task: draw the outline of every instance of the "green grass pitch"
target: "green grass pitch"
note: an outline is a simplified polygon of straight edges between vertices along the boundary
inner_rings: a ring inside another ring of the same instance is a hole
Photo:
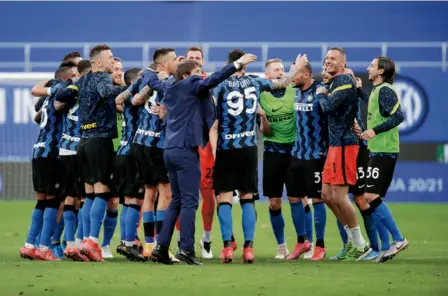
[[[21,295],[52,295],[56,296],[75,295],[143,295],[213,295],[326,295],[448,295],[448,204],[390,204],[391,208],[402,231],[410,243],[409,249],[403,252],[395,259],[384,264],[377,264],[370,262],[353,263],[335,262],[328,260],[321,262],[313,262],[302,260],[291,262],[277,261],[273,258],[276,252],[276,244],[270,225],[267,207],[267,203],[257,203],[258,218],[255,243],[256,264],[252,265],[242,265],[241,254],[242,233],[240,207],[235,205],[233,211],[235,233],[239,248],[236,252],[236,261],[230,265],[222,265],[217,259],[205,262],[204,266],[194,267],[185,265],[167,266],[151,263],[132,263],[115,254],[115,258],[103,264],[66,261],[56,263],[23,260],[19,255],[19,250],[25,241],[34,202],[1,202],[0,209],[0,296]],[[339,251],[341,243],[333,215],[329,210],[326,237],[327,255],[333,255]],[[287,242],[291,251],[295,241],[294,232],[287,204],[283,211],[285,216]],[[214,225],[212,246],[216,259],[221,249],[219,225],[216,218]],[[197,242],[202,234],[202,225],[199,211],[197,218]],[[115,250],[119,237],[118,226],[112,246]]]

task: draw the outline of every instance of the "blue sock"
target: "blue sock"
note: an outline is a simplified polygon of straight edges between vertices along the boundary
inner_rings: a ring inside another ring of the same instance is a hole
[[[126,231],[126,217],[128,208],[128,204],[123,204],[123,206],[120,215],[120,239],[121,241],[125,241]]]
[[[281,208],[277,210],[273,210],[269,207],[270,219],[273,230],[275,236],[277,241],[277,244],[283,244],[285,243],[284,232],[285,224],[283,216],[281,210]]]
[[[376,228],[378,232],[379,237],[381,241],[381,251],[386,251],[390,249],[390,236],[389,232],[379,217],[374,212],[372,215]]]
[[[45,200],[38,200],[32,214],[30,226],[26,243],[34,245],[38,244],[36,241],[41,231],[43,223],[43,219],[45,207]]]
[[[155,224],[156,232],[156,241],[158,241],[159,235],[161,231],[163,224],[163,222],[165,218],[165,214],[166,210],[157,210],[156,215],[156,220]]]
[[[303,205],[301,201],[300,201],[296,203],[290,203],[292,220],[295,228],[297,237],[301,237],[306,236],[305,221],[305,211]]]
[[[154,238],[155,220],[155,216],[153,211],[149,211],[151,212],[143,212],[143,222],[145,238],[145,242],[148,243],[154,243]]]
[[[104,236],[103,240],[102,247],[109,245],[115,232],[116,226],[117,224],[118,210],[107,209],[106,214],[104,221],[103,234]]]
[[[379,251],[379,247],[378,234],[375,224],[374,218],[373,216],[373,212],[372,208],[369,207],[369,208],[363,211],[361,211],[364,221],[364,225],[370,242],[370,246],[373,250],[374,251]]]
[[[77,229],[76,238],[83,240],[83,219],[82,208],[81,208],[78,213],[77,225]]]
[[[337,224],[340,235],[343,242],[343,244],[344,248],[345,246],[348,242],[348,238],[347,233],[343,225],[341,224],[339,220],[337,220]]]
[[[317,203],[313,204],[314,212],[314,223],[316,235],[316,245],[321,246],[319,247],[324,247],[324,240],[326,225],[326,209],[325,205],[322,201],[321,203]],[[317,243],[321,244],[323,245],[317,245],[319,244]]]
[[[72,205],[65,205],[64,208],[63,218],[65,226],[65,231],[66,241],[70,242],[74,242],[75,240],[75,227],[76,219],[74,211],[74,206]]]
[[[40,245],[49,247],[51,244],[51,236],[55,229],[56,225],[56,223],[57,215],[60,203],[59,202],[56,198],[52,198],[54,199],[47,200],[47,205],[44,212],[43,220],[43,224],[40,242]]]
[[[91,220],[90,216],[91,210],[93,204],[94,194],[86,194],[85,205],[84,203],[82,216],[83,218],[83,234],[85,238],[88,238],[90,233],[91,225]]]
[[[304,209],[305,211],[305,224],[306,234],[307,238],[310,243],[313,243],[313,217],[310,206],[308,205],[306,205]]]
[[[52,236],[52,241],[61,243],[61,238],[64,228],[65,225],[64,220],[62,217],[61,220],[56,225],[55,230]]]
[[[90,224],[91,222],[89,237],[95,238],[98,239],[101,228],[101,227],[107,206],[107,197],[108,193],[99,193],[101,194],[96,194],[96,196],[93,202],[90,213]]]
[[[141,205],[131,204],[129,206],[128,204],[125,220],[125,241],[133,242],[135,239],[136,227],[138,223],[138,221],[140,217],[140,213]],[[145,236],[145,241],[148,242],[146,241],[146,237]],[[149,212],[152,213],[154,212]]]
[[[254,239],[256,220],[255,209],[254,205],[253,200],[247,200],[247,202],[244,200],[240,200],[244,203],[241,204],[242,208],[242,223],[243,231],[245,242],[249,241],[253,241]]]
[[[233,228],[232,221],[232,205],[229,203],[220,203],[219,207],[218,208],[218,216],[220,224],[221,233],[223,242],[230,242],[232,237]]]
[[[383,200],[376,208],[374,212],[377,217],[381,220],[391,234],[394,242],[403,241],[403,237],[400,232],[396,223],[389,208],[385,202]]]

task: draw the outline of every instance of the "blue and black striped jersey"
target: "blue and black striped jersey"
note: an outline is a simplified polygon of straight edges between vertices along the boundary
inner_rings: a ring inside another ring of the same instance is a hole
[[[257,76],[247,75],[238,77],[234,75],[218,85],[213,91],[213,95],[216,100],[218,125],[218,138],[217,149],[223,150],[234,149],[256,146],[257,144],[256,122],[258,103],[261,92],[272,90],[272,82]]]
[[[57,157],[59,153],[59,145],[63,129],[62,120],[62,115],[56,111],[54,105],[55,95],[46,98],[41,108],[42,116],[41,114],[40,129],[39,134],[36,143],[33,147],[33,158]],[[60,82],[62,88],[66,86],[70,83],[68,82]]]
[[[81,134],[79,119],[79,104],[77,98],[76,98],[68,102],[67,110],[63,114],[63,130],[61,139],[60,144],[60,155],[71,155],[76,154],[77,148],[80,140]]]
[[[162,121],[158,115],[153,113],[150,107],[160,104],[164,96],[160,94],[157,91],[153,90],[148,100],[143,104],[139,106],[138,117],[138,126],[133,141],[133,143],[149,147],[163,148],[164,140],[164,134],[162,126]],[[139,78],[130,88],[129,91],[134,95],[136,94],[146,85],[143,80]],[[170,77],[167,81],[167,82],[171,81]]]
[[[118,150],[116,155],[127,155],[131,153],[131,144],[133,141],[135,134],[137,130],[139,106],[133,105],[131,101],[133,97],[130,97],[123,105],[123,109],[122,132],[122,136]]]
[[[310,160],[322,158],[326,156],[328,148],[328,126],[327,117],[324,113],[321,107],[315,90],[322,85],[315,81],[307,90],[302,91],[298,88],[295,89],[295,109],[297,113],[296,119],[297,137],[292,150],[291,155],[299,159]]]

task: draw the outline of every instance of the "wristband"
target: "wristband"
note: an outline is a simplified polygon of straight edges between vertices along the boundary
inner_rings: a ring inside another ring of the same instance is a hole
[[[52,92],[52,88],[50,87],[48,87],[47,90],[47,95],[50,96],[52,95],[51,90]]]

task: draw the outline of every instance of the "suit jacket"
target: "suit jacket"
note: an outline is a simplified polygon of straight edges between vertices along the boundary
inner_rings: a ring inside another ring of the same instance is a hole
[[[208,143],[209,137],[209,131],[213,124],[216,118],[216,114],[213,101],[210,96],[209,90],[228,78],[237,71],[233,63],[226,66],[221,70],[204,79],[200,76],[194,75],[173,84],[165,84],[159,80],[155,73],[149,74],[148,79],[148,83],[149,87],[159,92],[164,92],[164,101],[167,111],[167,121],[164,144],[164,149],[173,148],[192,148],[200,146],[204,147]]]

